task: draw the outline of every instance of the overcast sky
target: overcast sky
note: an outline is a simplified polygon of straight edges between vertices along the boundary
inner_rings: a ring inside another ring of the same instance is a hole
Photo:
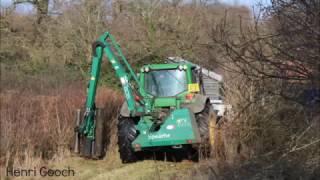
[[[255,6],[259,3],[267,4],[271,1],[269,0],[218,0],[223,3],[230,4],[244,5],[249,7],[250,9]],[[32,10],[33,6],[27,3],[23,4],[25,5],[21,5],[17,6],[17,11],[20,12],[24,13],[29,11]],[[12,0],[0,0],[0,4],[2,7],[6,7],[12,5]]]

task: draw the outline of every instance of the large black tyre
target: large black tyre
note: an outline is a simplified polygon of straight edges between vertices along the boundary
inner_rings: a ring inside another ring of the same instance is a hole
[[[138,160],[137,155],[134,151],[131,144],[134,141],[138,134],[136,129],[135,126],[134,120],[130,118],[120,117],[119,116],[118,123],[118,145],[119,149],[120,157],[123,163],[130,163],[135,162]]]
[[[207,102],[203,111],[197,114],[196,115],[196,119],[199,130],[200,136],[201,137],[200,152],[201,153],[207,157],[209,157],[212,155],[212,151],[214,147],[215,132],[217,119],[216,113],[214,112],[210,103],[208,102]]]

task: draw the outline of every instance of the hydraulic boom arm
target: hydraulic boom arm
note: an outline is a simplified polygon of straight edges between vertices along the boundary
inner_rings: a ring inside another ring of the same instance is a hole
[[[139,83],[136,75],[124,56],[119,46],[113,37],[109,32],[105,32],[92,46],[92,60],[91,75],[89,83],[88,92],[86,102],[86,111],[84,115],[84,120],[79,129],[80,133],[84,134],[88,139],[94,139],[94,134],[95,126],[94,122],[95,110],[95,99],[98,81],[100,72],[101,63],[104,53],[111,64],[117,75],[121,82],[128,108],[132,116],[134,116],[139,113],[144,113],[143,104],[145,103],[141,100],[136,100],[135,96],[140,96],[138,86]]]

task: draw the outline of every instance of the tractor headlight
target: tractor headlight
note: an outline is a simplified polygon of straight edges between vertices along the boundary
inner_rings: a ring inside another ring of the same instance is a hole
[[[149,67],[145,67],[144,71],[145,69],[145,72],[149,72],[150,70],[150,68]]]
[[[178,66],[179,70],[187,70],[187,65],[180,65]]]
[[[175,126],[173,125],[167,125],[166,128],[167,130],[171,130],[175,129]]]
[[[181,65],[178,66],[179,70],[183,70],[183,66]]]

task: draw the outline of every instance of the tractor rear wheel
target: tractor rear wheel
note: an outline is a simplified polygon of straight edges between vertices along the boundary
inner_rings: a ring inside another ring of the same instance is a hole
[[[132,143],[138,135],[137,130],[136,130],[134,121],[131,118],[119,117],[118,122],[118,145],[119,149],[120,157],[123,163],[131,163],[137,161],[137,156],[132,147]]]
[[[212,151],[214,147],[214,142],[216,131],[215,133],[217,118],[216,113],[214,112],[210,103],[206,103],[204,110],[198,114],[196,114],[196,119],[198,126],[200,134],[201,139],[200,150],[199,158],[201,158],[201,155],[204,155],[206,157],[210,157],[212,153]]]

